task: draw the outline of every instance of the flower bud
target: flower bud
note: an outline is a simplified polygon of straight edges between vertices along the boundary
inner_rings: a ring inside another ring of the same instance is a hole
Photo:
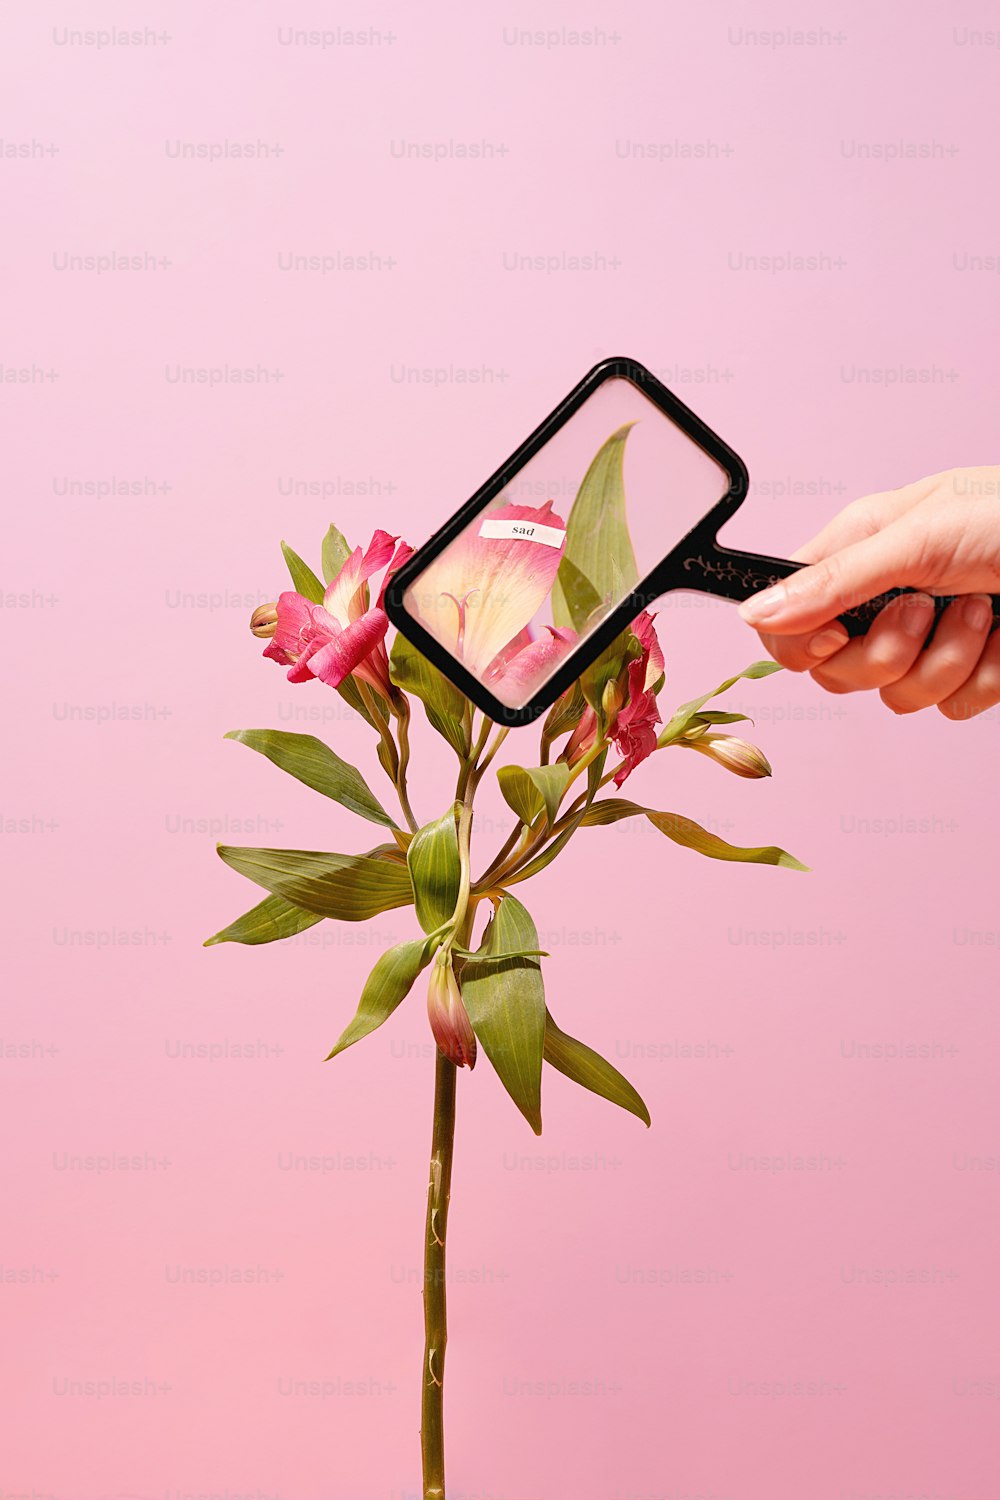
[[[624,692],[617,679],[611,679],[605,684],[602,694],[601,705],[605,723],[609,725],[613,723],[624,702]]]
[[[258,638],[270,638],[274,636],[278,619],[276,603],[268,603],[255,609],[251,617],[250,628],[253,635]]]
[[[708,756],[735,774],[748,779],[756,779],[771,776],[772,769],[764,754],[755,746],[738,737],[726,734],[708,732],[686,741],[690,747]]]
[[[474,1067],[477,1049],[475,1036],[463,1002],[449,954],[443,950],[436,955],[432,965],[428,993],[428,1014],[433,1035],[441,1052],[457,1066]]]

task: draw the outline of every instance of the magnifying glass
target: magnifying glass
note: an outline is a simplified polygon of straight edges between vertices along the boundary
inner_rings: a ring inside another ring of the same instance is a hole
[[[674,590],[695,591],[739,602],[799,570],[801,563],[721,546],[716,535],[746,497],[749,473],[740,457],[644,366],[627,358],[610,358],[595,366],[504,464],[391,578],[383,603],[391,622],[478,707],[497,722],[512,726],[531,723],[593,665],[649,603]],[[862,635],[888,601],[912,589],[893,589],[838,616],[851,637]],[[1000,621],[1000,598],[994,597],[994,622]],[[937,616],[952,601],[936,598]]]

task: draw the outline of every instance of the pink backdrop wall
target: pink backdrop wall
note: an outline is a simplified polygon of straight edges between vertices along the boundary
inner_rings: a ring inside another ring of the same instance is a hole
[[[358,826],[222,735],[244,725],[310,729],[371,770],[369,738],[322,688],[292,688],[249,642],[246,613],[282,585],[279,536],[312,555],[329,520],[360,540],[377,524],[420,541],[600,355],[627,352],[654,367],[746,456],[756,488],[728,538],[770,552],[792,548],[849,498],[948,466],[997,461],[997,13],[994,6],[528,6],[128,5],[42,2],[6,16],[0,129],[5,652],[4,923],[2,1328],[3,1496],[407,1500],[418,1492],[419,1261],[432,1064],[422,1001],[336,1064],[322,1064],[380,947],[411,934],[406,913],[256,951],[199,946],[254,896],[213,854],[213,841],[360,848]],[[734,691],[776,768],[773,782],[745,785],[696,756],[657,759],[632,784],[652,805],[686,812],[740,842],[782,842],[814,867],[811,875],[708,863],[630,825],[592,832],[531,887],[554,1012],[632,1075],[653,1109],[652,1132],[554,1075],[546,1077],[546,1134],[536,1143],[486,1065],[462,1079],[451,1254],[450,1475],[455,1500],[908,1500],[998,1496],[998,1013],[995,786],[1000,713],[960,726],[932,714],[897,721],[870,698],[835,699],[788,675]],[[760,654],[731,607],[685,601],[662,610],[669,702],[680,702]],[[444,750],[420,737],[417,810],[435,816],[446,797]],[[266,371],[256,383],[178,383],[177,369]],[[67,257],[139,256],[142,269],[99,272]],[[139,44],[98,45],[96,31],[135,29]],[[327,257],[328,271],[284,269],[290,257]]]

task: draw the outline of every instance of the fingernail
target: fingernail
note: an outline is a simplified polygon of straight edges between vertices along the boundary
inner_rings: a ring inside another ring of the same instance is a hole
[[[787,601],[787,587],[783,584],[778,584],[754,595],[739,606],[739,612],[746,622],[756,624],[772,617],[781,612]]]
[[[962,611],[963,620],[973,631],[984,631],[992,620],[992,599],[986,595],[971,595],[964,601]]]
[[[934,602],[930,595],[920,593],[904,596],[905,603],[900,606],[902,628],[905,634],[915,638],[922,637],[926,632],[933,616]]]
[[[842,647],[848,641],[848,635],[843,629],[829,628],[818,633],[809,640],[806,648],[809,655],[817,658],[826,657]]]

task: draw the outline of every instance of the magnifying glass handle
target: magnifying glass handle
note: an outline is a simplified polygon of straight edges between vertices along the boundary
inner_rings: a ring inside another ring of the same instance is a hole
[[[697,578],[696,588],[740,603],[805,567],[799,562],[726,548],[717,543],[684,559],[680,566],[683,573]],[[918,591],[911,588],[895,588],[841,613],[837,617],[851,637],[863,636],[883,607],[895,598]],[[935,622],[956,596],[934,597]],[[993,631],[1000,625],[1000,596],[993,594]]]

